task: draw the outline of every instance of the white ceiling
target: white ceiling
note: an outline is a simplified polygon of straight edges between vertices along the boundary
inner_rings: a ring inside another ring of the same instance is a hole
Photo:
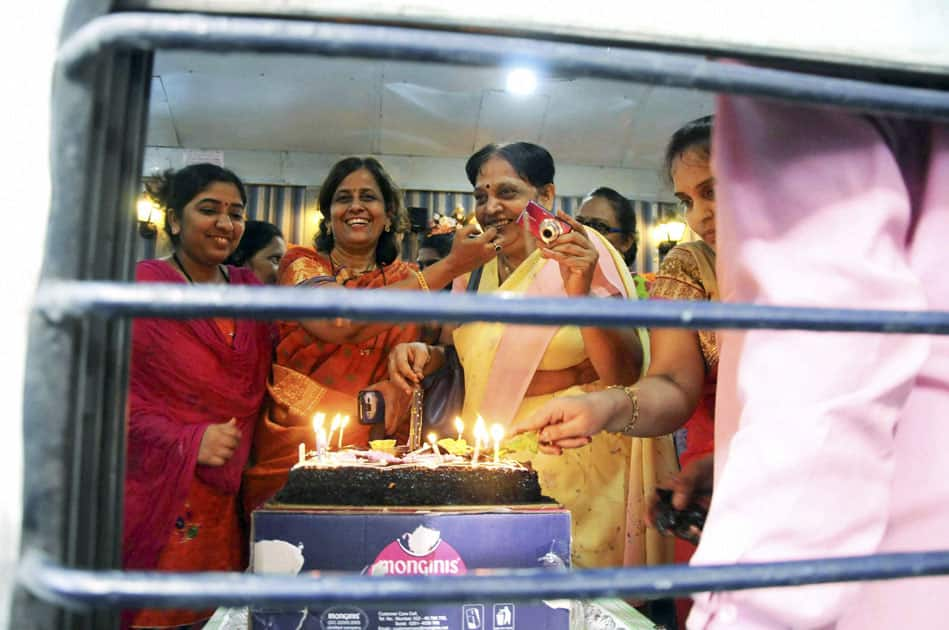
[[[216,55],[188,52],[163,52],[156,56],[147,142],[151,146],[237,150],[292,151],[331,154],[367,154],[456,158],[465,157],[487,142],[526,140],[546,145],[559,164],[658,170],[667,137],[683,122],[712,111],[712,95],[636,84],[565,77],[542,77],[537,93],[524,98],[504,92],[505,69],[275,55]]]

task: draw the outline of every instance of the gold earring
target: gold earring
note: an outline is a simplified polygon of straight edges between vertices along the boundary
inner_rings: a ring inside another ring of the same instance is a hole
[[[385,228],[386,233],[387,232],[391,232],[392,228],[391,229],[391,224],[387,224]]]

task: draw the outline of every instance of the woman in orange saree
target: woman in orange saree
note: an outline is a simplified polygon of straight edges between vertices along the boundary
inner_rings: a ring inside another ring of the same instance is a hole
[[[253,465],[244,474],[244,504],[247,514],[270,498],[285,483],[290,467],[297,461],[299,444],[304,443],[308,452],[316,447],[312,421],[315,413],[355,417],[357,392],[364,389],[382,390],[387,402],[385,434],[397,437],[401,429],[397,424],[408,404],[408,397],[386,381],[388,352],[399,343],[423,339],[423,329],[416,324],[362,323],[336,319],[281,323],[269,399],[257,426],[251,458]],[[457,276],[466,273],[496,256],[495,229],[478,234],[475,225],[459,230],[449,255],[421,272],[416,265],[399,261],[394,228],[401,211],[400,193],[380,163],[372,158],[349,157],[335,164],[320,190],[319,204],[323,219],[314,247],[291,247],[281,262],[277,283],[284,286],[341,287],[356,289],[436,290],[448,285]],[[333,444],[367,446],[370,427],[351,421],[333,439]]]

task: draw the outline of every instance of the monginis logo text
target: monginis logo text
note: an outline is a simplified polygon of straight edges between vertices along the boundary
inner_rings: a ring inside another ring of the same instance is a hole
[[[467,572],[466,566],[457,552],[446,542],[441,539],[439,531],[420,525],[412,532],[407,532],[388,545],[381,551],[367,571],[371,575],[461,575]]]

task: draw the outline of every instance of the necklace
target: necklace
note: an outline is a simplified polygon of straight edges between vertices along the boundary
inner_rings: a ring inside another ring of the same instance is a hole
[[[228,320],[224,318],[214,318],[219,330],[229,341],[232,345],[236,334],[234,320]],[[195,285],[194,280],[187,271],[178,257],[176,252],[172,252],[172,258],[178,267],[190,284]],[[229,276],[223,267],[218,264],[218,268],[224,278],[225,282],[229,284]]]
[[[190,284],[195,284],[194,280],[185,268],[180,260],[177,256],[177,252],[173,252],[172,257],[179,269],[186,278]],[[230,284],[229,283],[229,276],[225,270],[219,265],[218,266],[219,270],[226,283]]]
[[[332,251],[330,251],[329,256],[331,262],[334,268],[334,274],[337,269],[349,269],[346,265],[340,263],[335,257]],[[358,275],[362,275],[371,271],[376,268],[376,264],[374,261],[370,261],[366,268],[362,271],[352,271],[353,274]]]
[[[500,253],[497,258],[499,263],[498,268],[499,284],[503,284],[513,271],[515,267],[508,261],[507,257]]]

